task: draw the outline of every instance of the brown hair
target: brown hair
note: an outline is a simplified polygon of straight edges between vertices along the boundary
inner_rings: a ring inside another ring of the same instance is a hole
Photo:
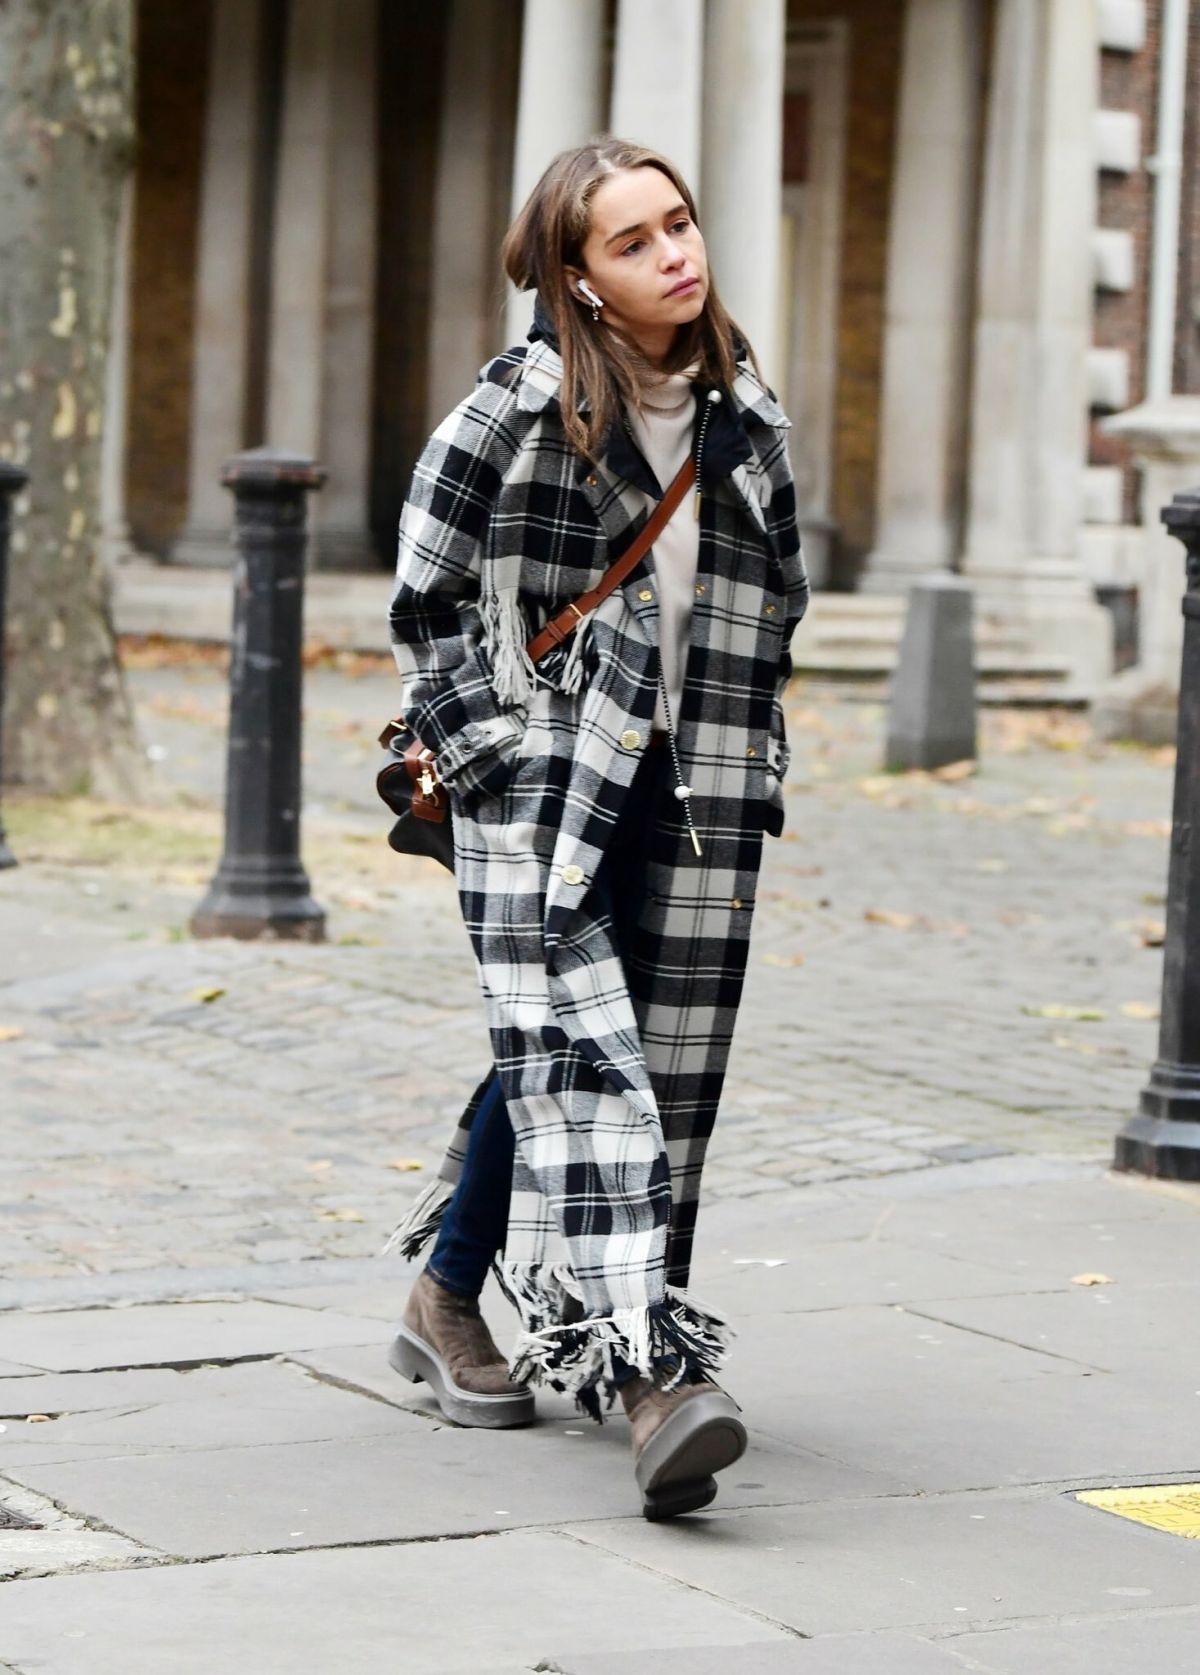
[[[623,398],[639,406],[643,387],[658,372],[630,340],[614,330],[596,331],[586,311],[572,297],[564,266],[582,266],[582,249],[590,231],[591,201],[602,182],[620,170],[656,167],[677,188],[693,220],[697,220],[693,195],[672,162],[653,150],[606,134],[554,157],[516,217],[503,241],[502,260],[509,279],[521,290],[536,288],[557,332],[563,364],[562,418],[568,441],[581,455],[596,460]],[[676,372],[698,360],[700,379],[728,388],[735,377],[734,336],[741,335],[719,298],[710,278],[705,306],[696,320],[680,326],[665,369]],[[759,365],[749,351],[756,373]]]

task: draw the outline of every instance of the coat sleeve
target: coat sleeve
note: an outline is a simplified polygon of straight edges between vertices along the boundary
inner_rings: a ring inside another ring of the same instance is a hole
[[[397,570],[390,608],[391,643],[402,684],[402,710],[413,732],[435,753],[441,777],[450,785],[469,786],[525,733],[526,706],[501,703],[496,697],[480,608],[481,556],[491,516],[505,473],[517,451],[516,408],[512,391],[494,383],[481,383],[434,432],[418,461],[400,521]]]
[[[786,616],[772,714],[769,768],[773,777],[770,792],[767,830],[776,837],[782,832],[784,820],[783,783],[790,759],[790,749],[787,742],[782,700],[793,670],[790,647],[795,629],[806,612],[810,592],[797,521],[794,483],[787,450],[784,445],[772,467],[773,493],[767,512],[768,530],[782,567],[786,604]]]

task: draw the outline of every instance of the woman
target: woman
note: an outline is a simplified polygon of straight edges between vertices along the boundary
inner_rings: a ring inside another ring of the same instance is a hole
[[[786,754],[780,696],[790,671],[789,639],[808,601],[782,415],[712,286],[692,195],[671,163],[647,149],[606,137],[555,158],[508,233],[503,263],[515,285],[538,292],[530,343],[499,356],[426,446],[402,518],[391,627],[408,726],[434,754],[455,815],[456,879],[484,994],[496,1065],[468,1108],[439,1174],[393,1237],[406,1256],[437,1240],[413,1289],[390,1359],[401,1373],[429,1381],[445,1414],[463,1423],[502,1426],[533,1418],[531,1382],[571,1393],[595,1419],[618,1395],[629,1417],[645,1516],[668,1517],[709,1504],[717,1472],[745,1450],[739,1408],[711,1379],[731,1334],[723,1319],[686,1294],[704,1151],[714,1122],[742,985],[763,831],[780,831]],[[696,482],[635,572],[535,666],[525,647],[547,620],[599,582],[689,458]],[[491,1263],[522,1321],[510,1372],[479,1314],[478,1296]]]

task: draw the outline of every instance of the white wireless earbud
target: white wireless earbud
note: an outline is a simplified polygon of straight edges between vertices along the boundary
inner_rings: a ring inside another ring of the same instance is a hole
[[[581,280],[578,285],[578,290],[590,302],[597,308],[604,306],[603,302],[594,291],[586,280]]]

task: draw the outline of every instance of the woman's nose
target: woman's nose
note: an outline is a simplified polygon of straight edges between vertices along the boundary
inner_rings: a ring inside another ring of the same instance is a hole
[[[685,258],[682,248],[673,240],[666,238],[664,242],[663,263],[668,268],[680,265]]]

